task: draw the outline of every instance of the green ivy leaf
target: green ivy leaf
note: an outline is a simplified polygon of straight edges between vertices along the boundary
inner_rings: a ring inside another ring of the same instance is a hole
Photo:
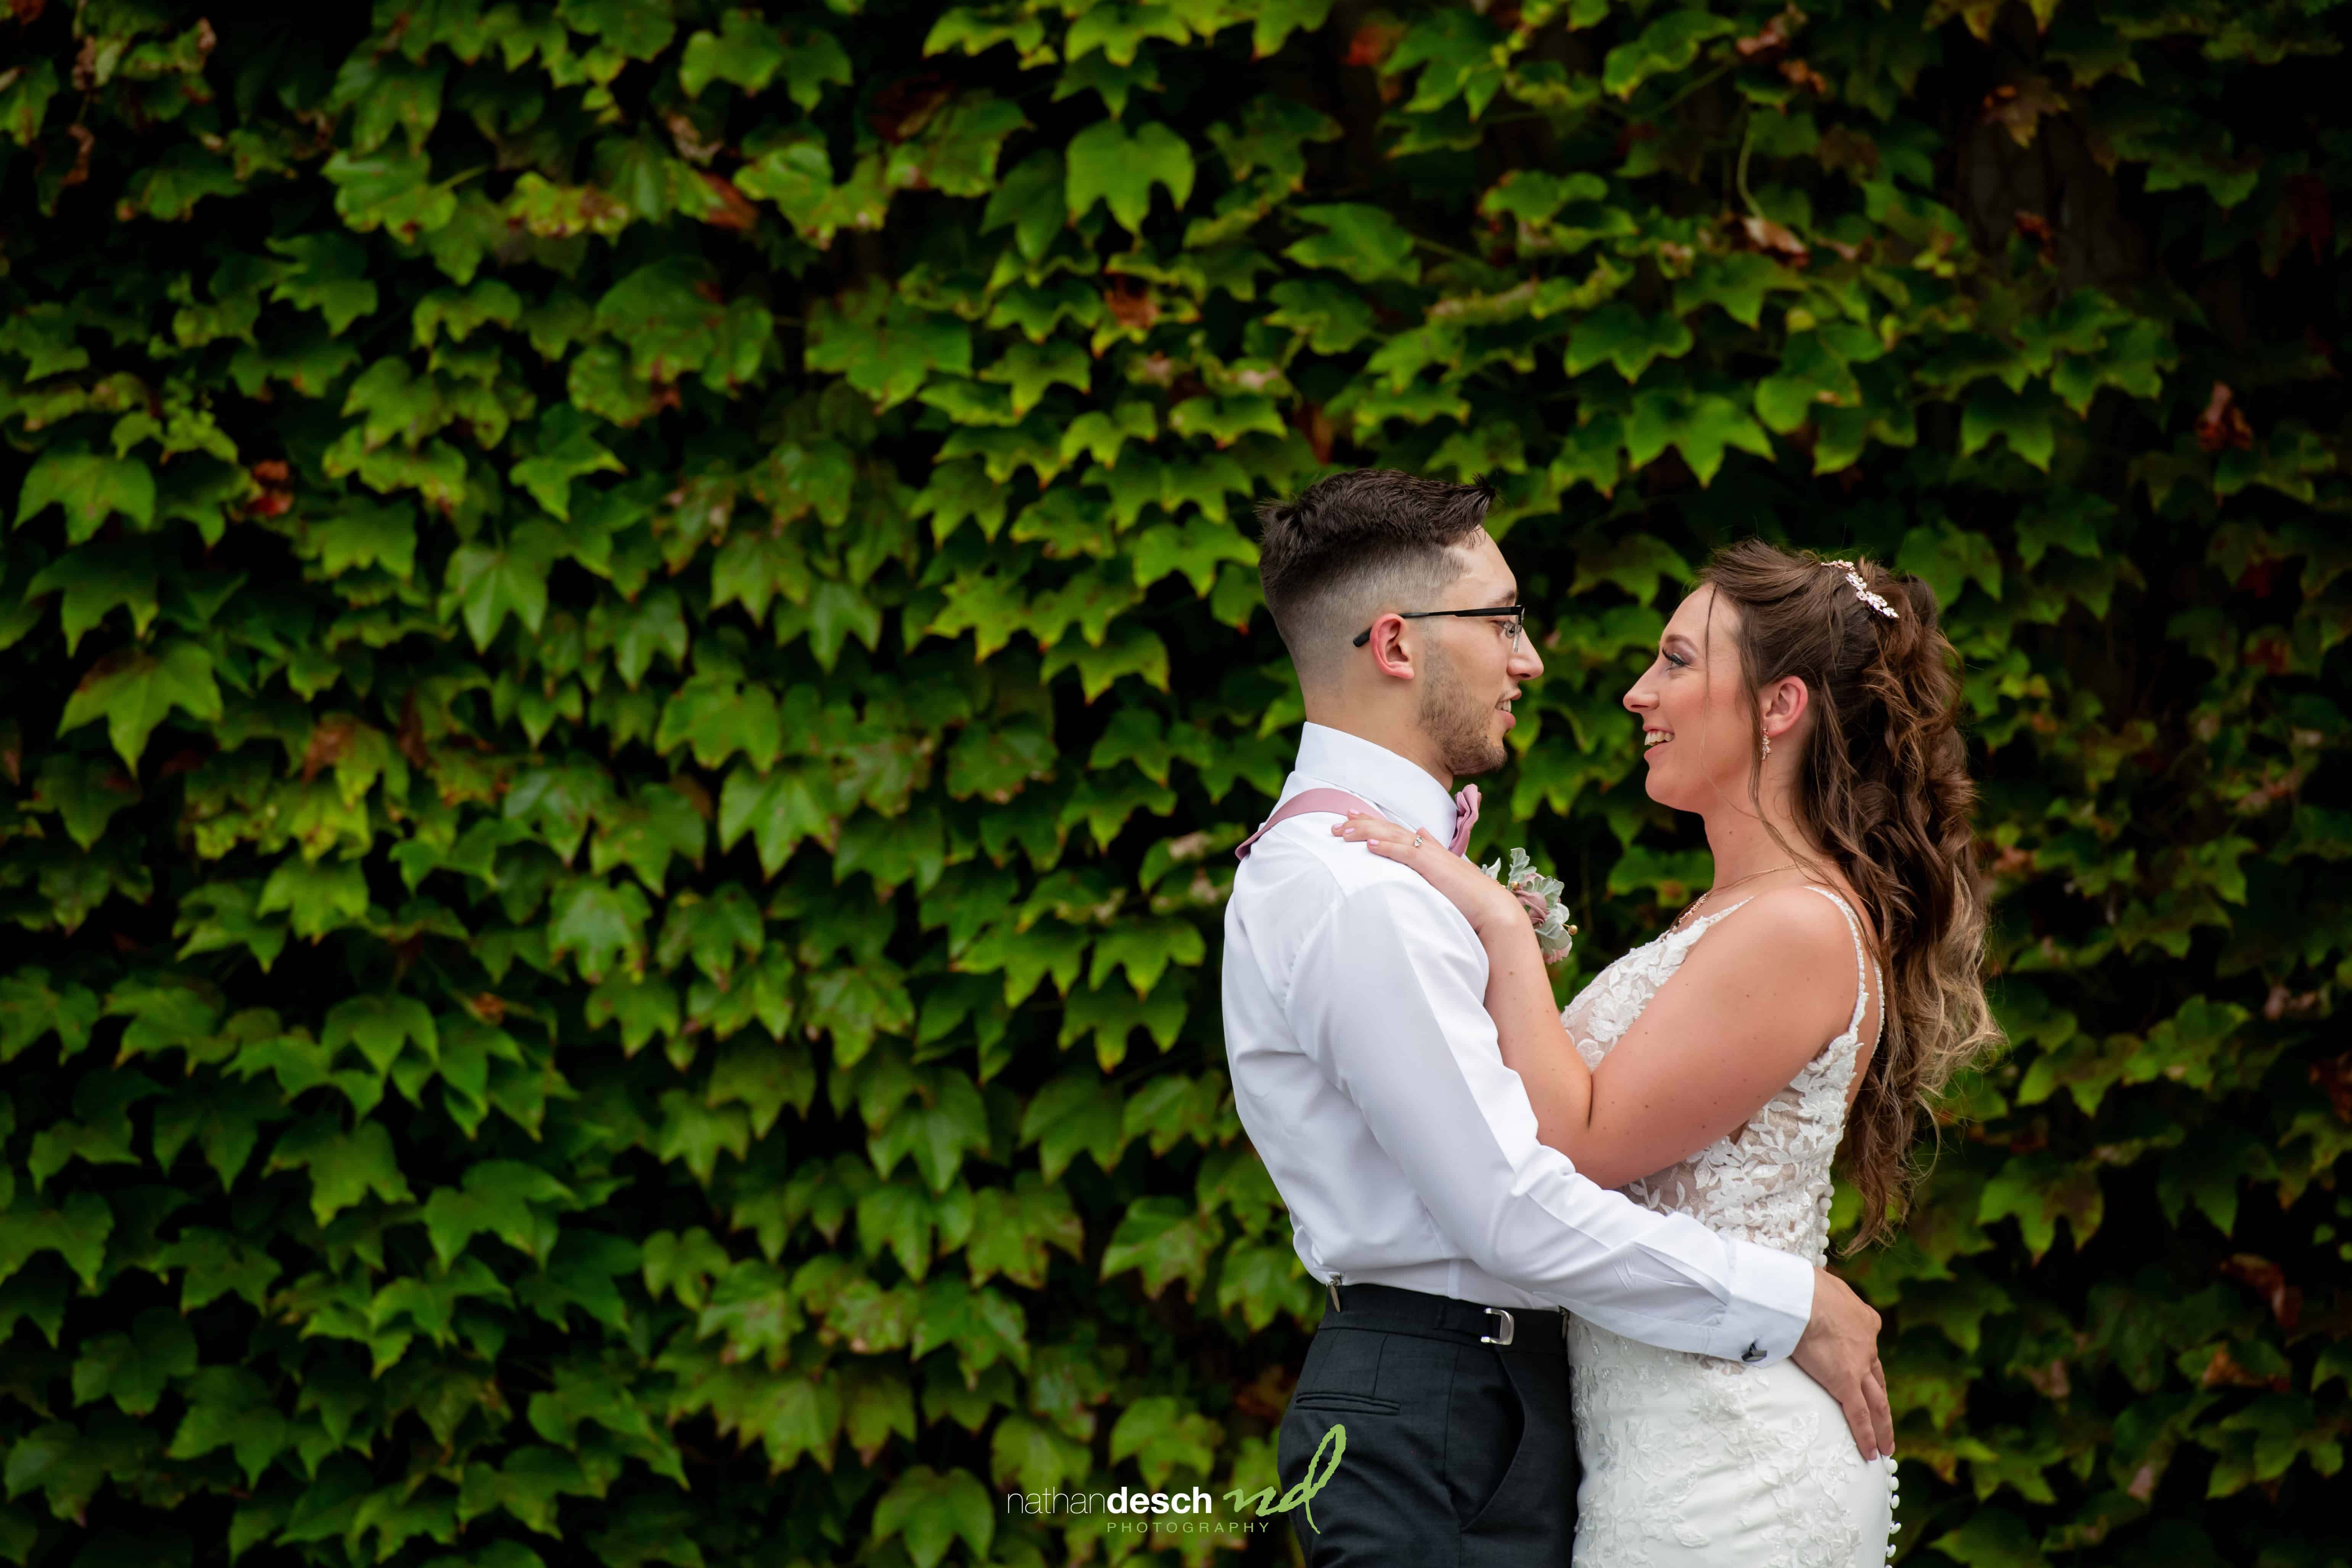
[[[1252,8],[1253,28],[1253,59],[1262,59],[1280,49],[1291,32],[1316,32],[1324,26],[1333,0],[1262,0]]]
[[[711,80],[726,80],[754,95],[765,90],[780,71],[784,75],[790,98],[805,111],[816,110],[826,84],[848,86],[853,80],[851,62],[834,36],[814,26],[791,35],[763,23],[755,13],[737,9],[723,16],[719,33],[699,30],[688,38],[679,64],[679,83],[689,98],[698,97]]]
[[[291,933],[316,942],[330,931],[361,922],[368,911],[368,891],[362,868],[353,862],[325,863],[281,860],[264,884],[253,908],[257,917],[282,911],[289,914]]]
[[[1650,23],[1633,39],[1609,51],[1602,63],[1603,90],[1620,98],[1629,98],[1641,84],[1656,76],[1680,71],[1690,66],[1706,41],[1738,33],[1739,25],[1730,18],[1694,9],[1673,11]]]
[[[455,1514],[461,1523],[501,1509],[528,1529],[549,1537],[559,1535],[556,1521],[558,1500],[564,1495],[593,1496],[598,1489],[572,1456],[555,1448],[530,1445],[509,1453],[501,1468],[478,1461],[466,1464]]]
[[[654,59],[667,47],[676,33],[671,4],[661,0],[557,0],[556,16],[572,29],[601,38],[604,45],[628,59]]]
[[[1749,415],[1729,397],[1715,394],[1692,395],[1679,389],[1657,388],[1638,392],[1626,427],[1629,460],[1635,468],[1645,467],[1671,445],[1676,448],[1704,487],[1719,470],[1727,449],[1735,447],[1766,458],[1773,455],[1769,438]]]
[[[460,1188],[442,1187],[425,1200],[422,1216],[436,1256],[443,1268],[448,1268],[472,1236],[490,1234],[535,1260],[546,1257],[556,1241],[559,1227],[554,1217],[539,1211],[548,1205],[572,1206],[573,1192],[540,1168],[511,1161],[488,1161],[467,1166]]]
[[[932,371],[968,376],[971,370],[971,333],[961,322],[929,315],[889,298],[885,290],[868,290],[837,308],[820,302],[811,308],[806,353],[808,370],[836,372],[875,401],[877,412],[911,397]]]
[[[95,1293],[108,1238],[115,1225],[108,1202],[97,1194],[85,1191],[70,1194],[59,1208],[16,1207],[0,1215],[0,1277],[13,1276],[30,1258],[44,1251],[56,1251],[80,1279],[84,1289]]]
[[[1675,359],[1689,352],[1696,341],[1678,314],[1645,315],[1622,300],[1612,300],[1575,324],[1565,356],[1565,369],[1573,377],[1606,360],[1631,384],[1656,359]]]
[[[941,1473],[919,1464],[904,1471],[875,1506],[873,1538],[877,1544],[898,1538],[915,1568],[936,1568],[954,1542],[961,1537],[976,1560],[986,1558],[993,1535],[994,1510],[978,1479],[961,1469]]]
[[[647,952],[644,927],[652,911],[642,891],[631,883],[612,884],[596,876],[568,879],[550,898],[547,936],[549,959],[555,963],[572,956],[583,979],[595,984],[616,963],[633,975],[642,974]]]
[[[267,1386],[250,1370],[226,1365],[203,1368],[183,1385],[188,1405],[166,1451],[167,1458],[194,1460],[224,1447],[229,1447],[249,1487],[257,1485],[261,1475],[288,1444],[289,1425],[269,1401]]]
[[[306,1168],[311,1179],[311,1206],[315,1220],[322,1226],[339,1212],[362,1203],[371,1193],[386,1204],[405,1204],[414,1198],[397,1165],[391,1138],[383,1123],[364,1120],[346,1133],[334,1113],[322,1113],[305,1121],[278,1139],[265,1166],[265,1173]]]
[[[194,1373],[198,1366],[195,1337],[177,1312],[158,1307],[141,1313],[130,1333],[113,1332],[98,1336],[84,1345],[72,1368],[73,1396],[77,1406],[109,1397],[125,1415],[144,1415],[155,1409],[171,1380]]]
[[[1382,66],[1383,74],[1400,75],[1417,67],[1422,69],[1413,96],[1405,106],[1406,113],[1430,113],[1461,98],[1472,118],[1480,116],[1505,83],[1501,34],[1493,23],[1475,12],[1444,9],[1413,25]]]
[[[2034,467],[2047,472],[2058,440],[2053,421],[2053,401],[2046,390],[2037,385],[2015,395],[1995,383],[1982,382],[1971,391],[1961,418],[1961,455],[1974,455],[1996,437],[2005,438],[2011,450]]]
[[[224,1232],[199,1226],[184,1227],[179,1239],[156,1256],[157,1268],[184,1269],[180,1310],[184,1315],[194,1311],[225,1296],[234,1294],[259,1310],[267,1306],[269,1288],[284,1270],[265,1250]]]
[[[18,528],[53,505],[64,509],[68,543],[78,544],[91,538],[109,517],[121,513],[142,530],[152,526],[155,500],[155,479],[145,463],[137,458],[113,458],[73,448],[44,451],[26,474],[19,496],[16,522]]]
[[[1281,254],[1306,268],[1328,268],[1363,285],[1391,279],[1412,284],[1420,280],[1420,263],[1412,257],[1413,237],[1387,210],[1363,204],[1312,204],[1293,208],[1289,216],[1327,231],[1289,246]],[[1268,296],[1285,303],[1278,288]]]
[[[218,721],[223,712],[211,656],[194,643],[167,637],[150,653],[127,650],[104,658],[87,673],[67,700],[58,730],[60,734],[102,717],[107,720],[110,740],[126,765],[135,771],[148,738],[174,708],[199,721]]]
[[[510,614],[529,633],[537,634],[547,610],[547,574],[561,548],[561,536],[544,523],[534,521],[520,524],[503,546],[469,543],[451,554],[438,610],[445,619],[454,611],[460,614],[478,648],[486,648]]]
[[[868,1149],[877,1173],[887,1178],[902,1156],[909,1153],[933,1193],[946,1192],[968,1153],[986,1151],[991,1142],[986,1107],[969,1078],[959,1072],[931,1074],[922,1103],[900,1109],[888,1123],[869,1140]]]
[[[1046,1181],[1053,1182],[1077,1153],[1087,1152],[1105,1173],[1116,1168],[1126,1144],[1121,1096],[1097,1074],[1084,1071],[1061,1074],[1040,1089],[1023,1111],[1019,1131],[1020,1146],[1039,1145],[1040,1168]]]
[[[1131,233],[1139,233],[1150,208],[1150,190],[1156,184],[1166,189],[1180,212],[1190,199],[1196,170],[1192,152],[1181,137],[1160,121],[1148,121],[1130,135],[1118,121],[1106,119],[1073,136],[1067,147],[1066,210],[1071,223],[1082,218],[1098,203],[1107,204],[1114,219]]]
[[[1197,1411],[1187,1410],[1171,1395],[1155,1395],[1129,1405],[1114,1426],[1110,1439],[1110,1454],[1114,1464],[1133,1458],[1149,1486],[1162,1490],[1179,1468],[1203,1477],[1212,1473],[1223,1432],[1217,1423]]]
[[[61,751],[44,758],[33,797],[34,809],[58,812],[72,840],[87,851],[98,845],[111,816],[142,798],[137,782],[105,757]]]
[[[985,235],[1010,225],[1021,255],[1033,261],[1042,258],[1067,222],[1066,163],[1060,150],[1049,148],[1033,153],[1003,176],[991,195],[982,216],[981,233]]]
[[[1036,1171],[1017,1172],[1011,1188],[986,1186],[975,1193],[975,1215],[966,1256],[971,1279],[977,1286],[1000,1272],[1010,1281],[1034,1289],[1045,1288],[1050,1248],[1059,1248],[1074,1259],[1084,1260],[1084,1226],[1065,1188],[1047,1184]]]
[[[283,259],[268,295],[272,300],[292,303],[299,309],[319,310],[331,336],[341,337],[352,322],[377,310],[380,298],[377,286],[366,277],[368,257],[364,248],[347,236],[331,232],[268,239],[268,247]]]
[[[448,185],[433,184],[433,161],[423,152],[403,156],[379,150],[368,156],[338,152],[319,171],[334,187],[334,207],[345,225],[363,235],[383,227],[409,238],[447,226],[457,214],[457,195]]]

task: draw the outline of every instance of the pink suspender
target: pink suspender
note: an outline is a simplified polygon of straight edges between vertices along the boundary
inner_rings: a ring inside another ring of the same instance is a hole
[[[1380,816],[1378,809],[1370,804],[1344,791],[1327,788],[1316,788],[1304,791],[1280,805],[1255,833],[1242,842],[1235,851],[1237,860],[1246,858],[1256,841],[1277,825],[1294,816],[1317,813],[1335,813],[1343,816],[1359,813]]]

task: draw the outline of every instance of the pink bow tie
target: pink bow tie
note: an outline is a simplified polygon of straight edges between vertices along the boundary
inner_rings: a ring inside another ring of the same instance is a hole
[[[1456,820],[1449,847],[1454,855],[1465,854],[1472,829],[1480,813],[1481,798],[1479,789],[1474,784],[1467,784],[1455,795]]]

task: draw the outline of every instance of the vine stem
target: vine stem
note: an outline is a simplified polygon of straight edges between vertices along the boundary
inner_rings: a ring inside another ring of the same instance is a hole
[[[1742,140],[1736,167],[1735,182],[1738,192],[1750,216],[1761,219],[1765,217],[1751,194],[1748,181],[1748,172],[1752,145],[1753,112],[1752,108],[1743,118]]]
[[[1662,115],[1672,110],[1694,94],[1718,79],[1735,67],[1738,62],[1736,57],[1727,57],[1713,68],[1696,79],[1661,106],[1657,112]]]
[[[1414,245],[1464,262],[1484,268],[1492,268],[1496,264],[1440,242],[1415,235],[1413,238]]]

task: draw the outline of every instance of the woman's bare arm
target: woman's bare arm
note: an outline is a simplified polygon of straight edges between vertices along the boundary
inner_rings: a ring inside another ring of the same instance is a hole
[[[1851,1016],[1857,973],[1852,936],[1835,906],[1800,887],[1762,894],[1701,938],[1596,1070],[1587,1071],[1560,1022],[1530,932],[1496,921],[1479,931],[1490,956],[1489,1012],[1495,1016],[1504,1058],[1527,1085],[1543,1142],[1565,1152],[1595,1182],[1612,1187],[1675,1163],[1739,1128],[1790,1081]]]
[[[1611,1187],[1669,1166],[1737,1129],[1785,1085],[1851,1017],[1857,972],[1852,934],[1837,907],[1803,888],[1770,890],[1706,932],[1596,1071],[1587,1068],[1563,1027],[1528,915],[1515,899],[1475,867],[1434,844],[1411,849],[1412,832],[1360,816],[1339,829],[1420,872],[1470,919],[1487,952],[1491,972],[1485,1002],[1495,1021],[1503,1059],[1522,1079],[1536,1114],[1539,1141],[1569,1156],[1584,1174]],[[1875,995],[1863,1037],[1874,1037]]]
[[[1581,1172],[1604,1185],[1622,1185],[1622,1180],[1604,1180],[1587,1165],[1596,1077],[1581,1059],[1565,1028],[1530,921],[1515,899],[1509,908],[1519,916],[1515,923],[1498,908],[1496,918],[1483,922],[1472,917],[1489,958],[1489,978],[1484,1002],[1496,1025],[1503,1061],[1520,1077],[1537,1117],[1538,1141],[1568,1155]]]

